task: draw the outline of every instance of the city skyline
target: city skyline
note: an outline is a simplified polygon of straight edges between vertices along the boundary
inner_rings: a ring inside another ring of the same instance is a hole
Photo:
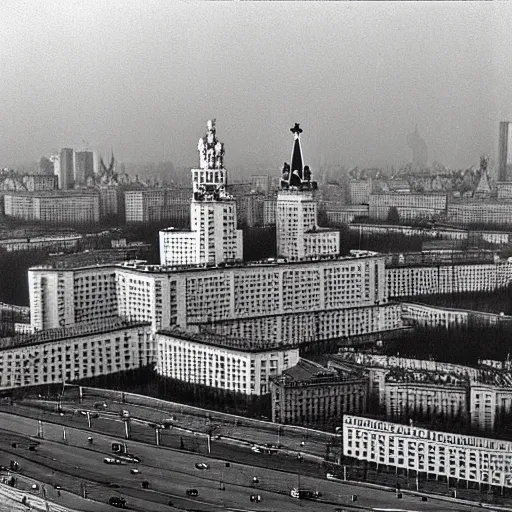
[[[2,165],[32,161],[63,147],[83,148],[84,142],[102,154],[110,154],[111,146],[122,162],[171,161],[177,165],[189,165],[197,160],[193,150],[198,128],[209,118],[217,118],[224,128],[229,157],[226,168],[278,168],[288,155],[283,153],[289,126],[298,121],[308,131],[302,142],[313,168],[326,161],[340,161],[347,166],[401,165],[412,160],[407,138],[416,125],[428,148],[429,162],[439,161],[451,167],[466,168],[478,161],[480,154],[491,154],[491,160],[497,160],[498,122],[512,119],[511,94],[506,83],[510,68],[507,53],[512,8],[505,3],[352,3],[237,3],[191,2],[168,5],[154,1],[145,11],[141,2],[106,3],[46,2],[34,17],[34,2],[3,2],[0,12],[6,21],[1,56],[5,78],[2,85],[4,129],[0,133]],[[47,27],[61,27],[57,33]]]

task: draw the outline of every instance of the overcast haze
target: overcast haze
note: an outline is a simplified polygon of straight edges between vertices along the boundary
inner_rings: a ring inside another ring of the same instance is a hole
[[[93,1],[0,1],[0,167],[39,159],[61,147],[84,148],[84,141],[105,154],[112,147],[120,161],[137,162],[170,160],[179,165],[197,164],[197,140],[203,135],[207,118],[216,117],[219,138],[226,143],[226,167],[277,169],[290,155],[292,138],[289,129],[295,121],[302,123],[305,162],[317,167],[321,161],[339,161],[346,166],[399,165],[411,160],[406,138],[416,123],[428,147],[430,161],[437,160],[454,167],[467,167],[478,162],[479,155],[486,152],[495,160],[499,120],[512,119],[512,5],[502,2],[376,3],[245,2]]]

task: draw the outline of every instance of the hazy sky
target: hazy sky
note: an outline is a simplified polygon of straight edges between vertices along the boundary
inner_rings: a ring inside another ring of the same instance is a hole
[[[460,167],[477,164],[479,155],[486,152],[495,158],[499,120],[512,119],[512,6],[506,2],[324,2],[243,2],[101,1],[1,0],[0,5],[0,167],[38,159],[61,147],[83,148],[86,140],[90,147],[108,153],[112,145],[117,157],[126,162],[170,160],[179,165],[197,163],[197,141],[204,133],[206,120],[216,116],[218,137],[226,144],[226,166],[276,168],[290,158],[292,136],[288,129],[297,121],[302,125],[305,162],[317,167],[321,160],[339,161],[347,166],[398,165],[411,160],[406,138],[416,123],[428,147],[429,159]]]

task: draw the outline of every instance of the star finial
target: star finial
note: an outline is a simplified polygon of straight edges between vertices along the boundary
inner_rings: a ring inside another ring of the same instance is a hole
[[[297,135],[303,132],[304,131],[300,128],[299,123],[295,123],[295,126],[289,130],[292,131],[290,132],[297,134]]]

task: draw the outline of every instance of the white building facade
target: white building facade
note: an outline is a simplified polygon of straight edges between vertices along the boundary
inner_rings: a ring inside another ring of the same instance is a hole
[[[190,232],[174,230],[170,228],[160,232],[160,259],[162,265],[202,264],[202,263],[217,264],[226,262],[241,261],[243,257],[243,250],[242,231],[237,229],[237,223],[236,204],[234,198],[226,192],[227,178],[227,172],[223,164],[224,146],[216,137],[215,121],[208,121],[208,132],[205,137],[200,139],[198,146],[200,158],[200,169],[192,169],[193,198],[190,206],[191,228]]]

